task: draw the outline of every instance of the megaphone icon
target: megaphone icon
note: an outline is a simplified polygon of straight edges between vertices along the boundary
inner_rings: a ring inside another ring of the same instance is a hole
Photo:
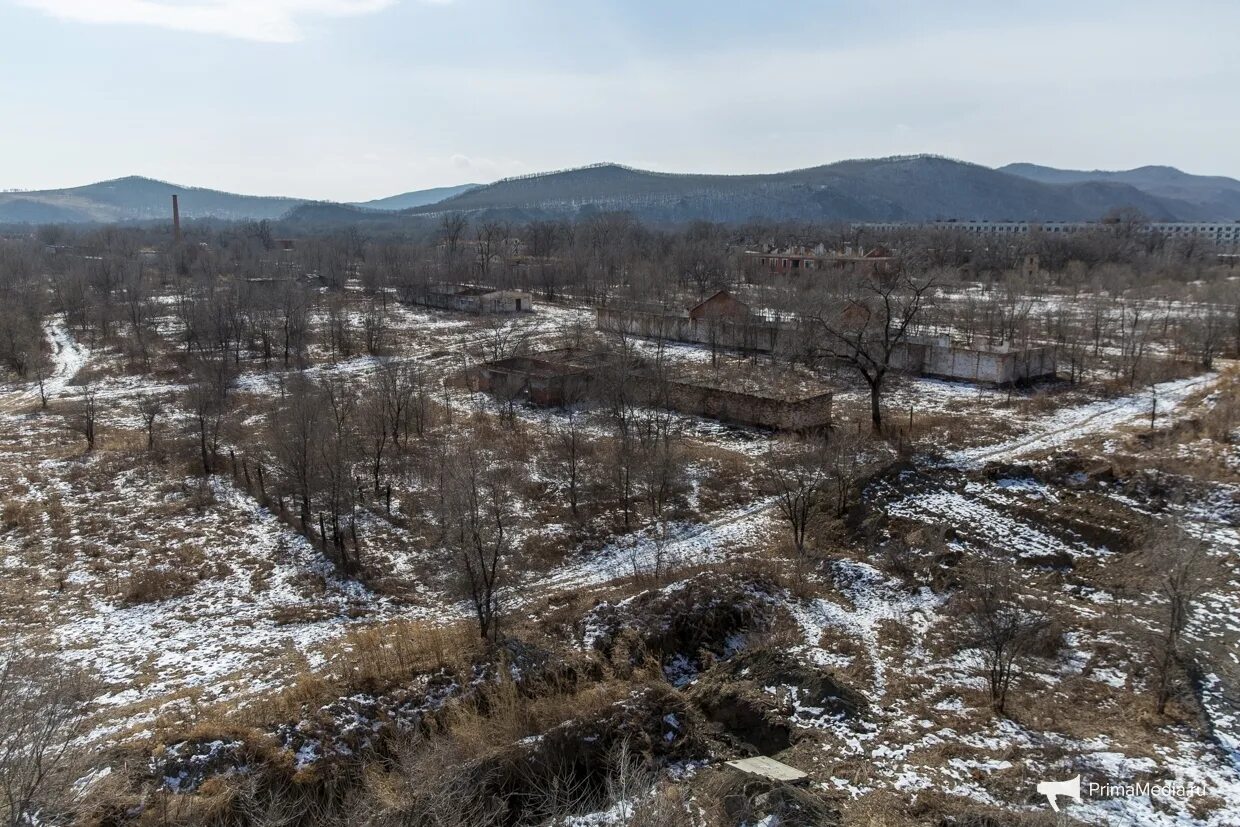
[[[1059,812],[1057,801],[1057,796],[1068,796],[1081,803],[1080,780],[1080,775],[1071,779],[1063,781],[1043,781],[1038,783],[1036,789],[1037,793],[1045,795],[1054,811]]]

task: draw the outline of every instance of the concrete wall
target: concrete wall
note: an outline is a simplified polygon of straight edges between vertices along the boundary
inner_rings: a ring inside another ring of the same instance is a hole
[[[784,430],[807,430],[829,426],[831,416],[832,394],[828,392],[800,399],[787,400],[715,388],[690,382],[671,381],[661,385],[639,375],[635,380],[635,390],[644,395],[646,404],[664,406],[671,410],[741,424]],[[595,396],[601,391],[591,369],[583,367],[567,367],[538,359],[517,357],[480,366],[473,372],[470,381],[472,387],[505,398],[526,397],[535,405],[558,406]]]
[[[891,365],[893,369],[915,374],[994,384],[1005,384],[1054,377],[1056,370],[1054,350],[1048,347],[1009,350],[978,348],[953,347],[947,335],[917,336],[893,350]],[[722,348],[774,353],[780,343],[782,331],[790,344],[797,341],[795,328],[764,322],[736,322],[720,319],[692,319],[673,315],[603,308],[597,310],[597,328],[606,331],[621,331],[634,336],[717,346]]]
[[[1051,377],[1055,376],[1056,368],[1053,348],[1033,348],[1013,350],[993,350],[932,346],[926,348],[921,373],[926,375],[996,384],[1006,384]]]
[[[487,294],[462,294],[440,291],[413,292],[407,297],[408,302],[441,309],[474,314],[511,313],[533,311],[533,300],[531,294],[514,291],[499,291]]]
[[[784,400],[731,391],[683,382],[669,382],[665,400],[668,407],[673,410],[735,423],[784,430],[805,430],[829,426],[831,417],[832,394],[828,392],[799,400]]]
[[[551,364],[532,359],[512,359],[483,365],[475,373],[474,385],[476,389],[502,396],[524,396],[538,406],[556,407],[578,402],[590,395],[593,381],[589,372],[583,369],[558,369]]]
[[[774,324],[737,321],[718,318],[692,319],[680,316],[624,310],[612,308],[598,308],[597,313],[597,329],[605,331],[619,331],[635,336],[710,345],[723,348],[770,352],[775,351],[781,330]]]

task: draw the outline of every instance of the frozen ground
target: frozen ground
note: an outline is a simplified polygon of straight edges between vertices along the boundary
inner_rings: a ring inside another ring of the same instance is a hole
[[[447,623],[467,611],[423,583],[397,601],[340,578],[319,552],[247,495],[218,479],[199,508],[195,480],[120,468],[90,474],[99,460],[69,456],[64,437],[48,422],[6,413],[36,405],[38,390],[25,385],[0,395],[7,422],[20,429],[20,446],[5,469],[23,501],[56,501],[83,521],[35,528],[36,543],[18,543],[12,533],[0,533],[0,574],[35,598],[36,612],[5,612],[0,627],[9,639],[33,641],[47,634],[64,660],[87,667],[105,682],[96,739],[147,726],[160,714],[221,698],[246,698],[277,688],[354,622],[407,617]],[[833,770],[822,784],[849,797],[884,788],[910,795],[934,789],[984,802],[1007,800],[992,780],[1027,772],[1066,777],[1074,772],[1115,781],[1156,775],[1203,781],[1226,805],[1209,821],[1195,821],[1185,807],[1135,798],[1087,801],[1071,814],[1103,824],[1231,826],[1240,808],[1236,747],[1240,740],[1226,660],[1205,678],[1204,701],[1220,745],[1210,746],[1177,731],[1155,750],[1137,749],[1117,732],[1080,737],[1056,730],[1051,721],[995,722],[979,709],[976,654],[930,651],[927,633],[945,623],[941,596],[901,584],[864,562],[840,558],[828,568],[832,597],[788,601],[802,637],[798,650],[817,663],[866,675],[861,690],[876,709],[865,725],[855,730],[806,708],[798,708],[801,724],[830,738],[817,760]],[[1053,531],[1023,510],[1056,505],[1058,491],[1027,479],[962,480],[988,462],[1037,457],[1066,445],[1097,444],[1148,417],[1150,394],[1072,405],[1015,424],[1019,436],[946,454],[943,465],[921,472],[940,475],[940,485],[911,489],[888,504],[891,515],[960,527],[961,543],[1097,561],[1112,551],[1065,531]],[[718,563],[761,547],[784,531],[771,501],[760,497],[714,514],[581,547],[543,575],[527,577],[510,595],[510,604],[529,604],[552,592],[587,590],[652,570],[657,559],[671,569]],[[1060,657],[1039,664],[1038,678],[1052,702],[1066,705],[1090,691],[1121,693],[1132,684],[1125,665],[1108,654],[1104,641],[1080,635]],[[453,349],[485,346],[489,334],[471,321],[401,308],[401,334],[426,337],[401,359],[451,361]],[[682,425],[693,441],[751,458],[771,448],[769,436],[685,416]],[[936,410],[996,402],[1002,393],[928,379],[901,384],[897,401],[919,397]],[[116,572],[149,565],[158,571],[193,570],[185,589],[169,597],[123,601]],[[1234,589],[1211,594],[1194,620],[1194,636],[1233,642],[1230,664],[1240,662],[1234,650],[1240,606]],[[54,399],[71,395],[70,382],[91,356],[58,320],[47,326],[56,366],[47,386]],[[112,424],[133,427],[127,405],[143,395],[177,388],[125,375],[96,383]],[[1158,387],[1160,423],[1182,416],[1219,378],[1212,373]],[[1211,508],[1193,516],[1219,554],[1233,560],[1240,547],[1235,527]],[[552,308],[529,326],[532,340],[590,321],[588,311]],[[313,368],[321,374],[373,371],[383,361],[363,356]],[[237,384],[254,395],[275,392],[277,379],[257,372],[244,374]],[[1065,605],[1084,616],[1097,611],[1106,594],[1061,596]],[[522,408],[520,417],[553,429],[564,425],[554,414]],[[700,362],[705,349],[688,348],[675,357]],[[416,545],[416,538],[385,528],[399,545]],[[407,557],[433,561],[434,549],[414,548]],[[845,655],[832,643],[842,638],[855,644]],[[397,560],[399,573],[413,577],[417,568]]]
[[[960,467],[979,467],[988,462],[1001,461],[1048,452],[1092,436],[1107,434],[1127,425],[1149,420],[1153,407],[1157,404],[1156,422],[1165,423],[1165,417],[1174,417],[1178,408],[1192,396],[1206,392],[1220,377],[1216,372],[1159,384],[1152,390],[1115,399],[1104,400],[1059,410],[1038,420],[1032,429],[1020,436],[996,445],[986,445],[948,453],[944,459],[947,464]]]

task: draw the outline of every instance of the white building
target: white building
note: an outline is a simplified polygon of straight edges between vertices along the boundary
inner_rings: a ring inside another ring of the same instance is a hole
[[[1026,235],[1035,230],[1052,235],[1069,234],[1098,229],[1106,226],[1100,222],[1054,222],[959,220],[948,220],[922,223],[864,223],[852,225],[857,228],[888,232],[919,228],[949,229],[984,236],[1017,236]],[[1211,222],[1152,222],[1144,226],[1145,231],[1164,235],[1170,238],[1196,238],[1209,241],[1222,248],[1240,248],[1240,221],[1215,221]]]

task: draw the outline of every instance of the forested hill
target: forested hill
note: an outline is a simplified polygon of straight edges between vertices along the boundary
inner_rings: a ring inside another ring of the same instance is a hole
[[[277,219],[305,201],[301,199],[241,195],[209,189],[187,187],[137,176],[132,176],[67,189],[0,193],[0,223],[101,222],[135,221],[171,218],[171,194],[179,194],[182,218]]]
[[[734,175],[660,173],[607,164],[507,179],[485,186],[468,185],[417,191],[351,205],[301,199],[244,195],[178,185],[140,177],[128,177],[67,189],[0,193],[0,224],[167,220],[170,215],[170,195],[178,192],[183,218],[279,219],[325,226],[399,222],[451,211],[486,214],[517,220],[548,217],[574,218],[600,211],[625,210],[650,223],[780,221],[851,222],[870,221],[919,222],[945,219],[1006,220],[1095,220],[1118,208],[1136,208],[1153,220],[1232,220],[1240,218],[1240,182],[1225,178],[1188,175],[1168,167],[1149,167],[1122,173],[1085,173],[1020,164],[999,170],[940,157],[923,155],[848,161],[772,174]]]
[[[871,221],[924,221],[950,218],[1004,220],[1095,220],[1114,208],[1135,207],[1155,219],[1196,218],[1192,205],[1160,198],[1123,183],[1090,181],[1050,185],[982,166],[933,156],[914,156],[870,160],[857,160],[774,174],[742,175],[667,174],[638,170],[610,164],[504,180],[410,212],[493,211],[526,218],[541,215],[573,215],[596,210],[628,210],[645,219],[655,221],[708,220],[734,222],[753,220]]]
[[[1169,166],[1146,166],[1122,171],[1088,171],[1059,169],[1025,163],[1018,163],[999,168],[1003,171],[1043,183],[1062,184],[1074,184],[1086,182],[1106,182],[1127,184],[1154,196],[1191,205],[1201,220],[1240,220],[1240,180],[1221,176],[1194,175]]]

